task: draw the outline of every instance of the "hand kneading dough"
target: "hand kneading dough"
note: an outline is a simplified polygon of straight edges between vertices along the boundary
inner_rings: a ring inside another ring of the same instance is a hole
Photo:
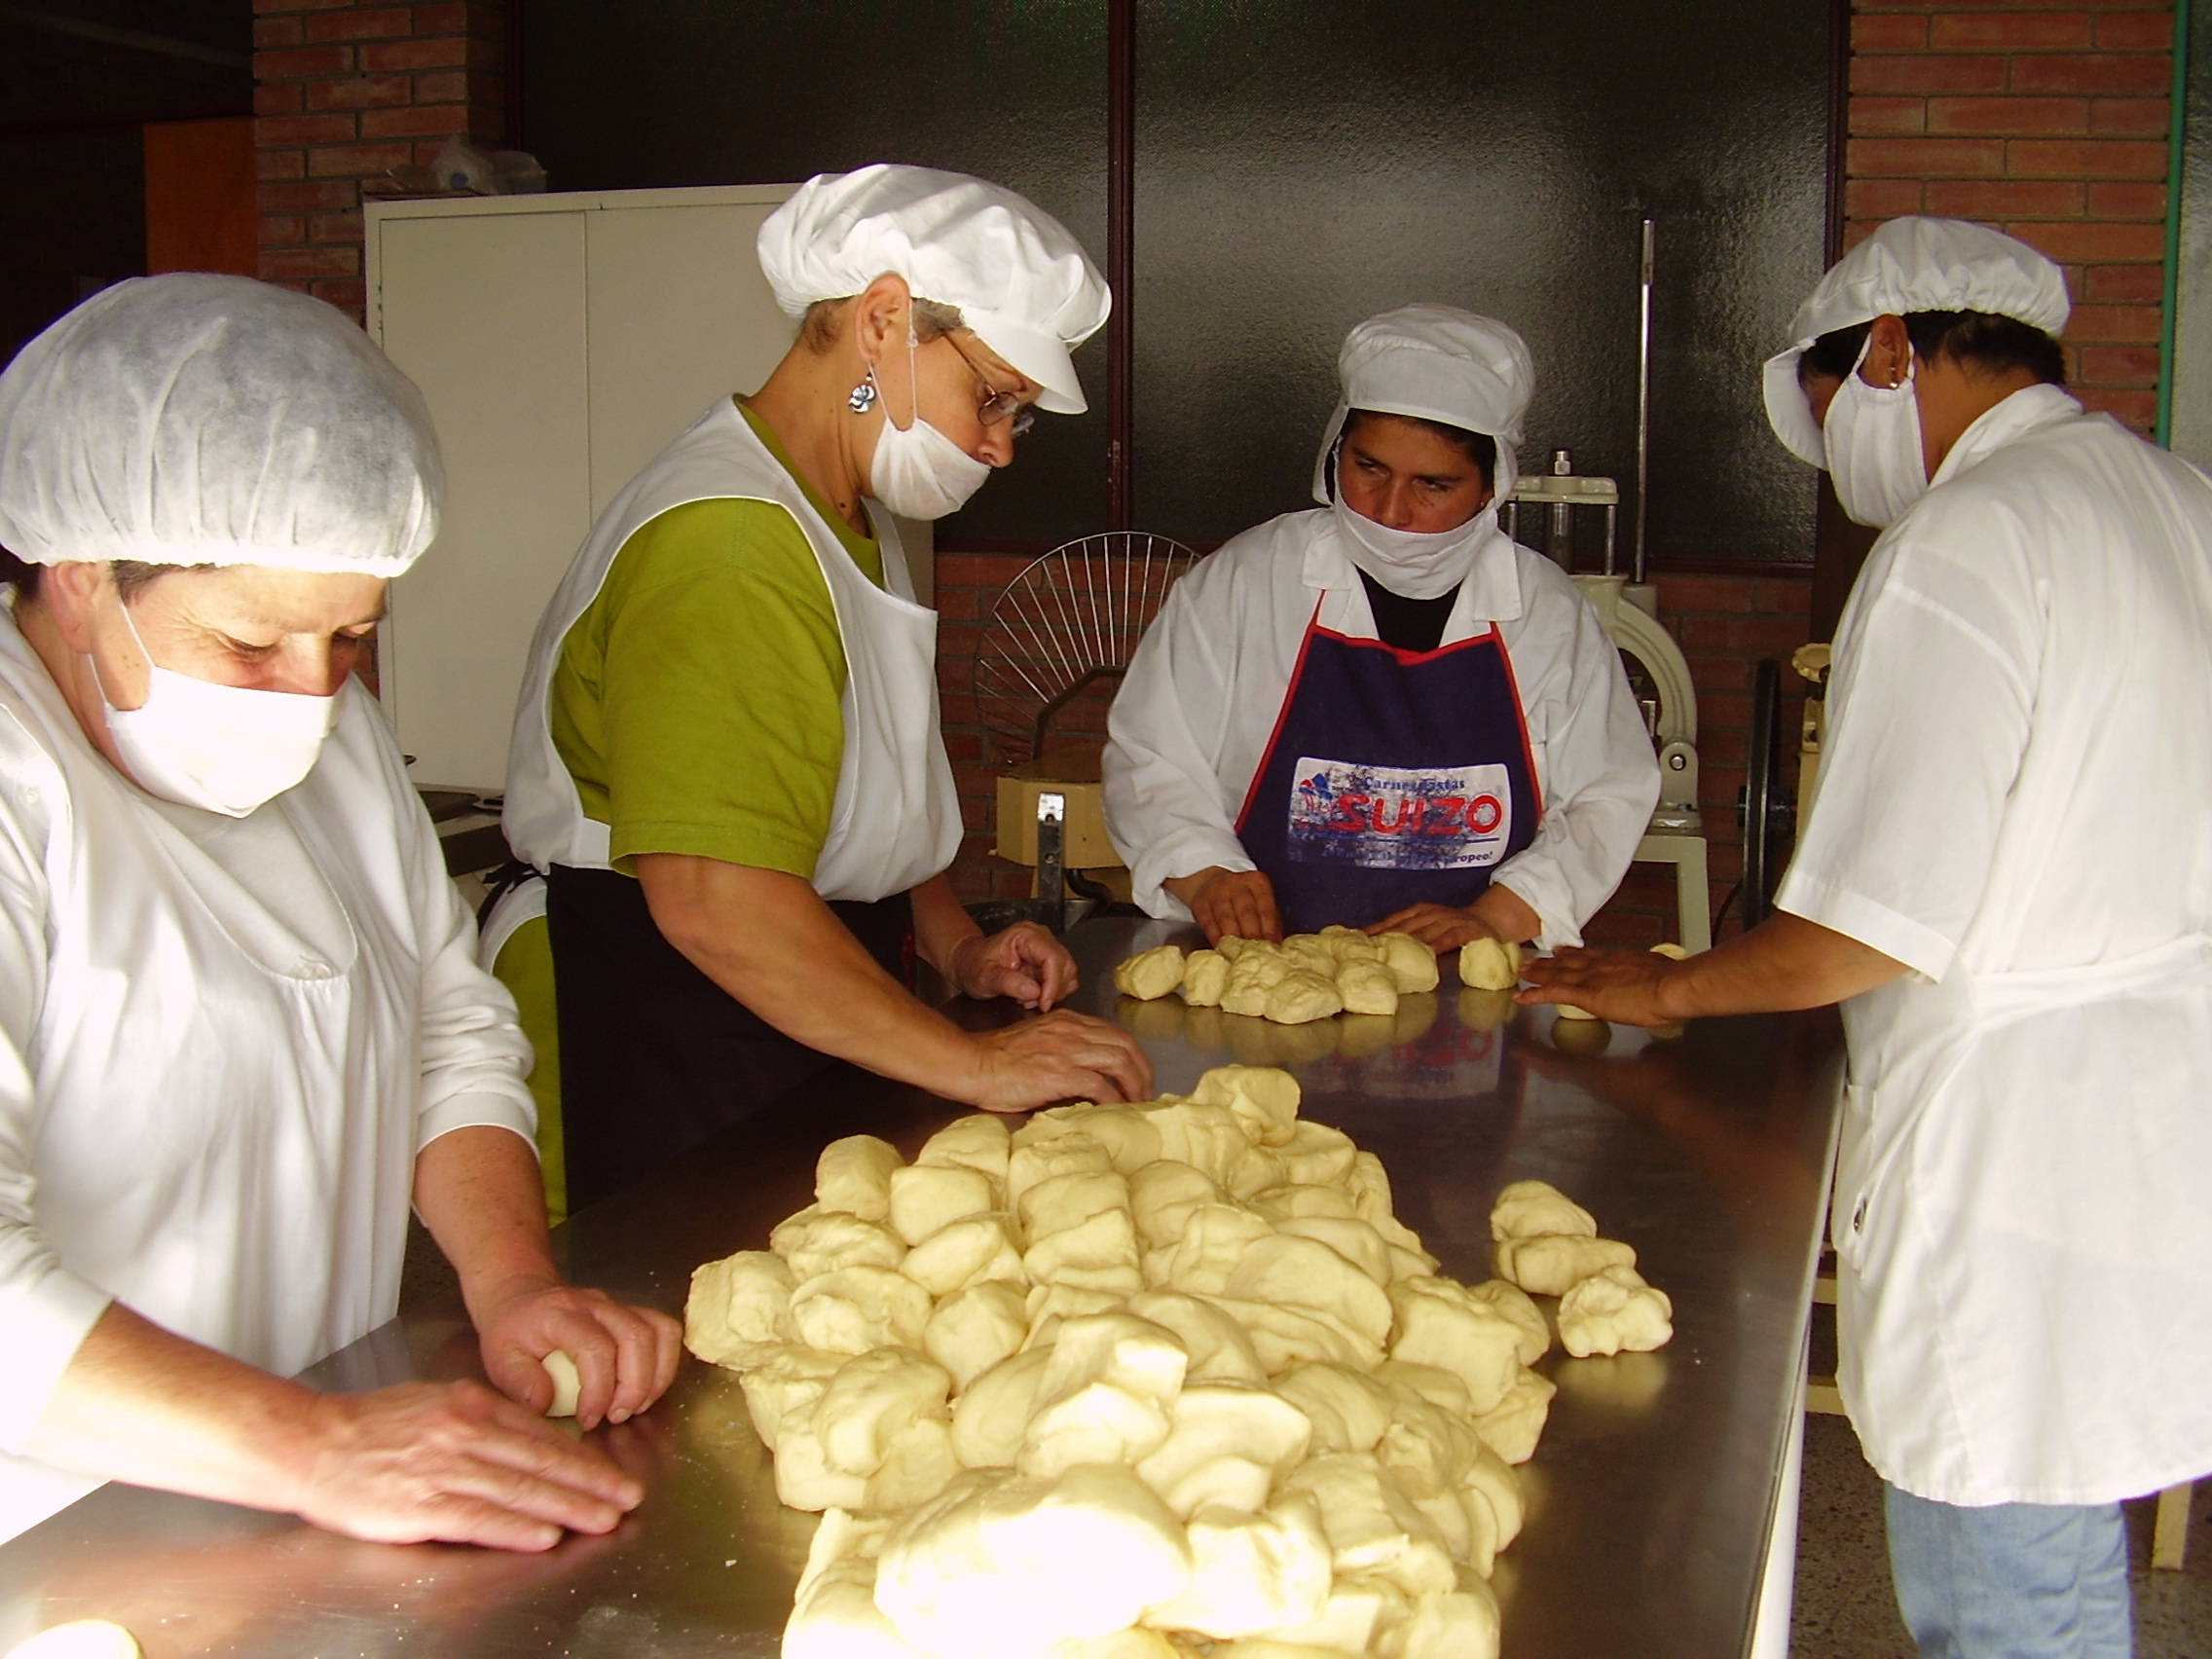
[[[1190,953],[1185,961],[1181,989],[1185,1004],[1194,1007],[1218,1007],[1227,986],[1231,966],[1230,960],[1215,949],[1201,949]]]
[[[702,1266],[693,1272],[684,1313],[684,1344],[693,1354],[707,1363],[722,1364],[741,1357],[756,1345],[791,1342],[794,1335],[790,1318],[790,1302],[795,1280],[785,1261],[767,1252],[745,1251]]]
[[[821,1210],[849,1212],[870,1222],[883,1222],[889,1214],[889,1179],[892,1172],[903,1165],[903,1160],[890,1143],[872,1135],[856,1135],[830,1142],[818,1159],[815,1192]]]
[[[932,1135],[915,1158],[916,1164],[969,1168],[1003,1181],[1007,1174],[1011,1128],[1005,1117],[979,1112],[956,1120]]]
[[[1191,1578],[1191,1555],[1185,1530],[1129,1470],[1086,1464],[1053,1480],[969,1473],[900,1525],[883,1547],[876,1581],[876,1601],[904,1640],[939,1659],[1037,1659],[1056,1641],[1111,1636],[1181,1591]]]
[[[1596,1237],[1599,1229],[1591,1214],[1547,1183],[1533,1179],[1511,1182],[1500,1192],[1490,1216],[1493,1240],[1551,1235],[1578,1235]]]
[[[1673,1336],[1671,1302],[1663,1293],[1648,1285],[1630,1268],[1611,1266],[1572,1286],[1561,1297],[1559,1322],[1563,1346],[1574,1357],[1650,1351],[1664,1346]]]
[[[1377,962],[1350,961],[1341,965],[1336,977],[1336,983],[1345,1011],[1357,1014],[1395,1015],[1399,1004],[1399,993],[1395,979],[1386,967]]]
[[[1471,989],[1490,991],[1510,991],[1518,986],[1522,955],[1521,946],[1515,942],[1483,938],[1467,941],[1460,949],[1458,968],[1462,985]]]
[[[1532,1294],[1561,1296],[1575,1284],[1611,1266],[1634,1268],[1637,1253],[1626,1242],[1578,1235],[1542,1235],[1499,1240],[1494,1247],[1499,1275]]]
[[[1328,1017],[1343,1011],[1345,1003],[1333,979],[1309,971],[1298,970],[1288,975],[1269,991],[1263,1007],[1264,1016],[1279,1024],[1298,1024]]]
[[[889,1217],[892,1228],[908,1246],[915,1245],[963,1216],[1000,1209],[998,1183],[979,1171],[964,1167],[916,1165],[894,1170],[889,1180]]]
[[[575,1360],[566,1350],[554,1349],[544,1355],[541,1363],[553,1384],[552,1399],[544,1414],[549,1419],[574,1418],[582,1385]]]
[[[1151,1000],[1163,996],[1176,989],[1182,981],[1185,963],[1184,953],[1177,945],[1164,944],[1139,953],[1119,964],[1112,975],[1118,991],[1142,1000]]]

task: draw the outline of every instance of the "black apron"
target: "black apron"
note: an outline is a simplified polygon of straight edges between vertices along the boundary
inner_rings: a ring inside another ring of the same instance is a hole
[[[572,1214],[761,1111],[839,1062],[783,1035],[716,984],[664,938],[651,917],[640,881],[616,871],[555,866],[548,875],[548,921],[556,980],[569,1206]],[[873,903],[834,902],[829,906],[884,969],[909,989],[914,981],[911,901],[901,893]]]

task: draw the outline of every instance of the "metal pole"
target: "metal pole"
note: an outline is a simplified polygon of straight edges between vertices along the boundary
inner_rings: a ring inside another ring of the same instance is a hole
[[[1649,452],[1651,322],[1654,263],[1655,221],[1647,216],[1641,220],[1638,356],[1638,414],[1636,462],[1636,497],[1633,526],[1633,583],[1641,586],[1646,579],[1647,502]]]
[[[1113,294],[1108,326],[1109,529],[1125,531],[1132,526],[1131,454],[1133,430],[1133,189],[1134,156],[1135,0],[1108,0],[1108,219],[1107,276]]]

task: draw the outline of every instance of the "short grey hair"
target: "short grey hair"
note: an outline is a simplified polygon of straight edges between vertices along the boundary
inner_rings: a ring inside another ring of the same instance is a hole
[[[814,301],[803,314],[799,338],[816,355],[827,354],[841,335],[839,310],[857,296]],[[917,297],[911,303],[914,329],[919,344],[926,344],[966,327],[960,309],[954,306]]]

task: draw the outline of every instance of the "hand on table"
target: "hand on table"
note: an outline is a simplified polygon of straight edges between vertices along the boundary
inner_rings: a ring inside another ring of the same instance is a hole
[[[1371,936],[1394,931],[1409,934],[1440,954],[1456,949],[1474,940],[1501,937],[1494,928],[1476,914],[1473,909],[1423,903],[1404,908],[1364,929]]]
[[[1149,1099],[1154,1089],[1151,1064],[1134,1038],[1116,1024],[1061,1009],[1034,1019],[976,1035],[978,1066],[969,1102],[990,1112],[1014,1113],[1076,1098],[1098,1103]]]
[[[1683,971],[1683,964],[1654,952],[1564,947],[1551,956],[1524,962],[1521,974],[1534,985],[1518,993],[1516,1000],[1525,1005],[1566,1002],[1600,1018],[1623,1024],[1650,1027],[1674,1023],[1677,1016],[1662,1009],[1662,992],[1671,977]]]
[[[552,1402],[553,1384],[541,1362],[548,1351],[565,1350],[575,1363],[580,1382],[575,1419],[588,1430],[604,1420],[618,1424],[649,1408],[672,1382],[682,1350],[682,1325],[665,1313],[621,1304],[604,1293],[525,1276],[500,1286],[472,1309],[486,1372],[499,1389],[539,1414]]]
[[[1034,922],[1018,922],[991,937],[977,935],[953,947],[946,977],[962,994],[979,1001],[1008,996],[1033,1012],[1049,1012],[1078,986],[1078,973],[1072,956],[1048,929]]]
[[[576,1441],[535,1413],[472,1382],[443,1384],[412,1383],[360,1394],[320,1394],[311,1407],[309,1445],[286,1509],[330,1530],[377,1542],[445,1541],[528,1551],[551,1549],[566,1530],[608,1533],[643,1499],[643,1489],[593,1446]]]
[[[1163,885],[1187,905],[1211,945],[1226,936],[1279,941],[1284,935],[1280,914],[1270,878],[1258,870],[1231,871],[1213,866],[1188,876],[1169,879]]]

